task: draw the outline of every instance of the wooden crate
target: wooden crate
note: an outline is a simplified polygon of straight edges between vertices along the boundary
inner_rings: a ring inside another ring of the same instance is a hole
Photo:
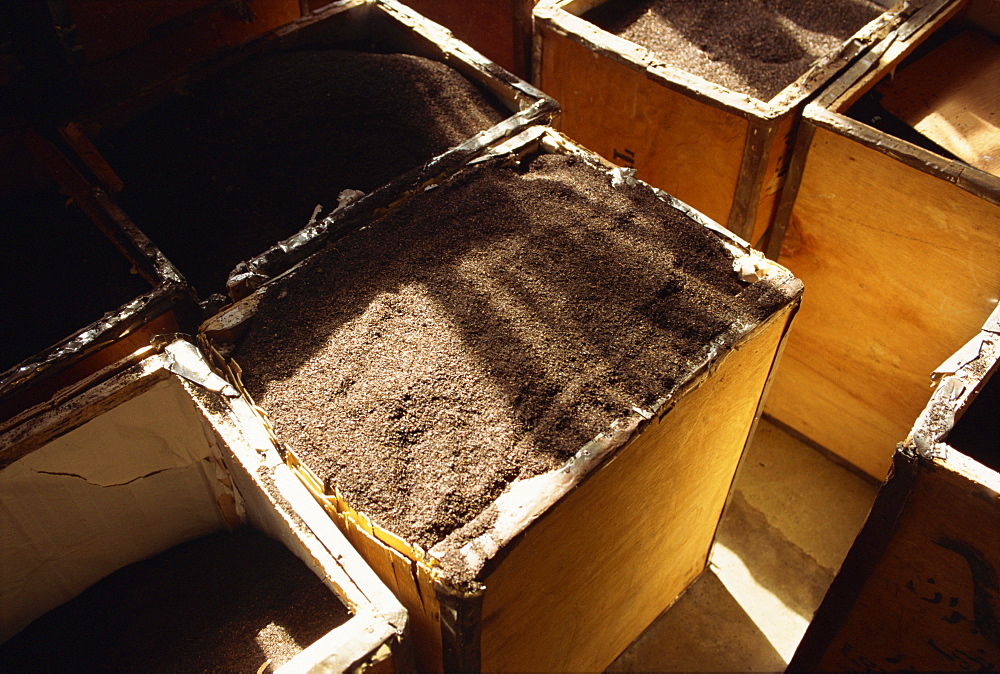
[[[190,289],[179,273],[113,204],[105,191],[90,183],[58,146],[33,129],[20,129],[7,136],[5,159],[26,169],[17,184],[5,184],[5,195],[14,200],[27,189],[50,189],[55,200],[70,199],[92,223],[93,228],[106,236],[122,256],[122,269],[132,268],[149,286],[149,291],[132,298],[126,303],[8,369],[0,374],[0,433],[41,411],[60,405],[67,396],[110,375],[121,366],[121,359],[148,345],[155,335],[188,329],[197,324],[200,315]],[[37,302],[51,305],[53,311],[59,311],[59,298],[38,297]],[[93,275],[112,274],[112,270],[94,268]],[[10,288],[9,292],[28,293],[31,288]],[[47,265],[46,259],[36,259],[28,264]],[[38,223],[21,223],[30,232]],[[12,326],[23,316],[8,316]],[[66,288],[69,301],[73,301],[72,288]]]
[[[451,30],[456,36],[501,66],[521,77],[529,77],[531,64],[531,16],[536,0],[401,0],[407,5],[412,7],[425,16]]]
[[[40,615],[65,602],[115,570],[199,536],[249,525],[278,541],[299,557],[354,614],[287,663],[291,671],[357,671],[373,665],[380,671],[412,668],[412,656],[407,650],[407,614],[281,460],[255,412],[209,366],[193,343],[176,339],[114,377],[31,422],[0,436],[0,528],[5,532],[0,542],[0,643],[7,640]]]
[[[1000,453],[1000,309],[979,334],[936,371],[937,390],[894,456],[892,473],[880,491],[869,516],[790,664],[793,671],[895,670],[994,671],[1000,668],[1000,587],[997,580],[1000,567]]]
[[[783,183],[800,114],[806,100],[878,38],[891,32],[910,7],[885,12],[837,49],[816,61],[809,70],[767,102],[713,84],[655,56],[648,49],[603,30],[580,17],[606,0],[546,0],[534,8],[535,39],[533,81],[563,105],[562,131],[619,165],[637,168],[638,177],[675,195],[757,246],[764,244]]]
[[[738,263],[754,260],[768,270],[765,282],[788,294],[767,320],[749,327],[691,374],[668,399],[660,398],[651,411],[635,411],[581,448],[562,468],[513,484],[496,502],[502,513],[495,522],[480,514],[485,530],[464,560],[478,590],[460,590],[442,570],[433,548],[427,553],[378,526],[330,490],[286,449],[287,460],[371,565],[410,611],[420,669],[436,670],[597,670],[605,667],[705,569],[717,525],[784,335],[797,306],[801,287],[793,276],[750,252],[749,246],[691,209],[660,193],[724,241]],[[283,280],[279,278],[207,321],[201,328],[207,350],[225,350],[244,335],[264,293]],[[535,126],[494,151],[514,161],[526,154],[545,152],[574,155],[606,172],[612,166],[551,129]],[[240,369],[230,360],[226,365],[227,378],[240,387]]]
[[[429,160],[422,166],[416,168],[326,219],[308,225],[301,231],[265,250],[248,266],[242,266],[230,279],[228,291],[235,298],[245,296],[261,283],[264,276],[303,257],[325,239],[327,231],[356,209],[369,210],[391,202],[409,184],[422,181],[464,161],[532,124],[551,122],[560,110],[554,100],[496,65],[452,36],[448,31],[393,0],[350,0],[332,4],[311,15],[275,30],[249,44],[222,54],[190,70],[173,84],[203,78],[252,54],[305,47],[347,45],[363,49],[374,43],[401,53],[416,55],[445,63],[494,97],[511,114],[506,120]],[[123,188],[113,169],[89,141],[170,93],[170,89],[161,87],[123,100],[110,108],[96,109],[64,130],[67,139],[110,192]],[[191,246],[197,246],[202,236],[201,231],[190,231]],[[197,288],[203,297],[225,288]],[[141,217],[136,216],[138,226],[142,227]]]
[[[995,305],[1000,287],[1000,177],[925,149],[854,119],[848,113],[854,103],[897,72],[902,78],[905,58],[941,32],[968,25],[995,36],[1000,32],[1000,6],[992,0],[931,3],[838,80],[819,100],[807,106],[776,231],[781,233],[780,258],[810,288],[766,412],[876,478],[884,479],[895,446],[926,401],[926,373],[978,330]]]

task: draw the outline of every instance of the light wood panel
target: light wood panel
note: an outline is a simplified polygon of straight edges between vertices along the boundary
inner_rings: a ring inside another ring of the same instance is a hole
[[[534,9],[535,38],[534,75],[540,87],[563,104],[563,131],[614,162],[636,168],[640,178],[686,202],[750,242],[763,244],[775,217],[804,103],[875,42],[896,28],[901,16],[887,11],[830,52],[815,60],[809,70],[768,101],[761,101],[710,82],[628,40],[607,33],[582,18],[583,14],[608,0],[548,0]]]
[[[891,475],[880,490],[869,515],[790,663],[790,671],[887,670],[996,671],[1000,666],[1000,478],[1000,444],[996,429],[1000,418],[1000,400],[996,397],[997,367],[1000,350],[1000,308],[989,317],[981,332],[959,349],[940,368],[937,387],[894,457]]]
[[[770,324],[731,352],[708,380],[680,400],[602,468],[532,525],[496,570],[486,578],[481,645],[484,671],[593,671],[603,669],[704,570],[712,540],[766,380],[791,310],[788,306]]]
[[[442,643],[439,606],[429,578],[426,572],[419,572],[415,563],[356,526],[354,522],[335,516],[338,524],[348,539],[380,579],[393,593],[408,612],[411,637],[418,665],[422,671],[438,671],[442,669]]]
[[[580,43],[555,31],[545,24],[536,24],[541,50],[540,87],[563,105],[561,130],[571,138],[617,164],[637,168],[637,177],[670,193],[720,223],[727,224],[739,177],[748,128],[746,119],[700,101],[650,78],[646,73],[597,53]]]
[[[149,32],[158,26],[199,10],[205,11],[210,0],[177,0],[170,2],[121,2],[117,0],[68,0],[67,6],[71,14],[86,56],[91,61],[97,61],[127,49],[135,47],[149,39]]]
[[[202,46],[212,52],[224,46],[231,46],[293,20],[301,15],[300,0],[256,0],[246,3],[250,13],[245,19],[238,8],[239,2],[219,2],[215,0],[178,0],[147,2],[123,2],[119,0],[69,0],[67,4],[78,32],[85,56],[89,62],[96,62],[150,42],[175,40],[185,43],[195,38],[210,42]]]
[[[847,83],[847,87],[836,95],[836,101],[830,103],[830,109],[843,114],[884,77],[888,74],[895,73],[899,65],[907,58],[933,33],[959,14],[967,11],[970,6],[969,0],[941,0],[944,6],[932,15],[924,17],[924,21],[919,27],[911,26],[912,30],[907,30],[907,36],[901,39],[898,34],[893,36],[879,55],[874,66],[870,63],[852,75],[857,80]],[[823,92],[820,96],[825,98],[829,92]],[[830,90],[836,89],[836,85],[831,85]],[[996,0],[986,0],[991,3]]]
[[[968,30],[959,34],[879,85],[878,89],[883,95],[881,102],[884,108],[916,130],[970,165],[1000,176],[1000,44],[983,32]],[[956,68],[960,68],[960,76],[956,76]]]
[[[422,671],[442,668],[501,670],[593,669],[607,665],[704,569],[716,528],[788,322],[798,307],[801,284],[783,269],[760,260],[761,285],[746,291],[770,316],[749,326],[741,342],[711,355],[703,368],[685,375],[686,386],[676,392],[670,409],[640,425],[641,412],[596,439],[562,469],[519,482],[497,501],[499,513],[494,521],[481,518],[487,530],[445,566],[376,526],[336,495],[325,494],[323,484],[305,469],[298,474],[380,576],[410,610]],[[550,130],[521,141],[520,152],[559,151],[600,160],[565,137]],[[253,297],[237,302],[201,327],[204,335],[214,335],[216,326],[240,324],[254,313]],[[477,588],[466,593],[450,584],[462,577],[444,568],[462,570],[462,559]],[[744,247],[720,229],[715,235],[739,251]],[[286,452],[286,463],[299,469],[292,452]],[[596,607],[585,604],[593,595],[599,598]]]
[[[300,0],[255,0],[248,5],[253,14],[253,21],[243,22],[234,4],[205,0],[185,0],[181,3],[149,2],[121,2],[117,0],[73,0],[70,8],[78,28],[87,64],[80,68],[80,78],[87,92],[102,101],[133,94],[139,89],[179,73],[183,69],[226,48],[235,46],[287,24],[301,16]],[[163,5],[177,5],[167,11]]]
[[[319,481],[299,473],[370,566],[408,609],[420,670],[442,669],[445,642],[466,646],[465,663],[480,662],[483,670],[589,670],[604,667],[692,582],[705,567],[718,522],[781,341],[798,302],[792,301],[725,355],[716,359],[698,385],[679,393],[676,405],[640,432],[633,441],[528,527],[525,535],[497,553],[496,569],[485,578],[485,605],[480,613],[476,597],[449,597],[465,617],[451,634],[440,594],[443,589],[429,565],[412,561],[420,554],[397,552],[396,544],[334,496],[322,496]]]
[[[992,487],[977,480],[975,475],[956,470],[945,462],[922,462],[894,532],[884,531],[892,538],[864,583],[846,619],[813,664],[820,671],[899,670],[914,668],[923,671],[996,671],[1000,666],[1000,589],[996,583],[1000,565],[1000,496],[997,492],[995,479]],[[865,526],[886,527],[886,523],[870,522]]]
[[[806,285],[804,300],[768,401],[767,412],[880,480],[885,477],[896,443],[904,437],[929,396],[929,373],[978,331],[1000,297],[1000,208],[937,176],[920,171],[838,133],[818,127],[813,140],[780,260]]]

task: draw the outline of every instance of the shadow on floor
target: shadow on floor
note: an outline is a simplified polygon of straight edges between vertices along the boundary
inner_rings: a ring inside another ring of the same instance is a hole
[[[784,670],[786,663],[712,570],[701,575],[675,604],[664,612],[606,671],[745,671],[749,669],[775,671]]]
[[[878,486],[825,456],[773,423],[762,421],[748,450],[718,531],[710,568],[609,667],[608,671],[784,671],[865,518]]]
[[[751,506],[741,492],[735,492],[717,537],[717,542],[735,554],[752,576],[755,582],[769,591],[789,609],[808,621],[818,607],[834,577],[834,572],[819,565],[816,560],[783,536],[782,532],[770,524],[764,514]],[[721,560],[715,557],[714,562],[719,565]]]

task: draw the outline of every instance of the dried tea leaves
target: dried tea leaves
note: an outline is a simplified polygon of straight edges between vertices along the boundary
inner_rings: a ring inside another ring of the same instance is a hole
[[[704,357],[713,339],[738,324],[751,324],[770,311],[734,274],[731,255],[714,235],[644,189],[612,189],[608,175],[572,158],[550,155],[537,158],[527,171],[494,163],[479,165],[445,186],[421,194],[379,222],[321,252],[268,292],[256,315],[250,335],[237,353],[249,391],[272,418],[278,435],[312,470],[339,488],[351,504],[388,529],[429,548],[482,513],[512,480],[557,467],[609,424],[670,391]]]
[[[159,555],[122,568],[63,605],[42,616],[0,648],[0,669],[7,671],[256,671],[269,659],[272,670],[291,659],[298,652],[350,618],[349,611],[309,568],[279,543],[248,527],[232,533],[222,533],[183,543]]]
[[[712,82],[765,101],[769,100],[807,71],[816,59],[833,50],[886,10],[870,0],[662,0],[635,1],[612,0],[584,14],[584,18],[606,30],[645,47],[664,61]]]
[[[240,261],[253,257],[307,225],[318,203],[329,213],[342,189],[370,191],[499,122],[506,116],[460,73],[439,62],[407,54],[376,54],[319,49],[273,53],[255,57],[228,69],[159,105],[115,133],[105,151],[126,185],[120,197],[125,210],[202,294],[224,291],[227,275]]]

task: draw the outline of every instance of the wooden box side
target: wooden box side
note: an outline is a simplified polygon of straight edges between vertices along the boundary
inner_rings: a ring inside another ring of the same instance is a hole
[[[760,101],[712,83],[661,60],[643,47],[605,32],[579,17],[607,0],[547,0],[535,9],[534,78],[565,106],[565,131],[614,161],[639,168],[639,177],[672,193],[751,242],[763,244],[778,213],[779,200],[793,148],[797,124],[806,102],[844,68],[867,52],[873,43],[891,33],[912,8],[900,4],[887,10],[837,47],[814,61],[808,70],[769,101]],[[591,60],[615,60],[638,73],[645,72],[652,82],[639,90],[640,102],[653,85],[673,89],[677,96],[656,99],[639,115],[631,84],[624,86],[625,94],[614,94],[624,76],[595,78],[598,72]],[[551,44],[561,39],[577,42],[590,57],[565,58],[551,52]],[[662,155],[666,149],[687,148],[696,143],[688,157],[673,163]],[[721,131],[714,121],[719,116],[736,136],[728,142],[716,137]],[[676,99],[688,97],[688,110],[670,108]],[[652,120],[636,129],[636,121],[643,118]],[[611,88],[610,92],[595,93],[600,86]],[[604,122],[604,128],[592,128],[596,122]],[[561,91],[562,78],[571,80]],[[546,65],[546,61],[558,58],[558,63]],[[699,125],[700,117],[707,115],[709,119]],[[728,180],[718,180],[725,170]],[[694,186],[676,182],[685,179]]]
[[[842,115],[888,73],[893,73],[899,65],[925,42],[928,37],[957,16],[966,16],[970,4],[975,4],[978,0],[936,0],[923,4],[893,33],[874,46],[867,56],[855,64],[822,93],[818,100],[825,108]],[[984,0],[988,4],[994,0]]]
[[[377,0],[372,2],[368,29],[372,37],[387,42],[396,50],[430,58],[447,64],[493,95],[512,113],[521,112],[533,122],[543,118],[547,121],[558,114],[558,103],[540,90],[500,66],[478,51],[475,46],[466,43],[457,38],[444,26],[416,12],[398,0]]]
[[[795,144],[796,134],[800,124],[800,109],[796,113],[786,115],[779,120],[773,131],[774,136],[766,150],[766,160],[759,179],[752,234],[747,233],[746,239],[757,249],[763,250],[768,240],[772,224],[775,220],[781,194],[784,187]]]
[[[976,179],[966,180],[961,171],[948,170],[947,161],[923,151],[921,156],[912,156],[914,148],[907,143],[847,118],[845,112],[882,79],[889,75],[935,31],[959,14],[970,15],[968,0],[933,0],[919,5],[903,6],[898,25],[869,48],[867,52],[820,92],[815,101],[806,106],[803,117],[813,122],[822,117],[824,125],[850,135],[863,135],[870,146],[883,147],[902,161],[933,170],[944,168],[942,175],[952,174],[947,179],[965,184],[976,183]],[[784,186],[780,194],[766,250],[773,259],[779,258],[785,233],[788,228],[809,151],[814,124],[802,123],[793,148]]]
[[[736,190],[748,128],[746,119],[666,86],[645,72],[600,54],[547,24],[536,23],[540,54],[539,86],[563,106],[562,131],[598,154],[620,165],[635,168],[637,177],[672,194],[718,222],[727,223]]]
[[[411,7],[424,16],[440,24],[450,30],[454,35],[506,69],[514,72],[514,3],[509,0],[494,1],[468,0],[461,2],[452,2],[436,0],[400,0],[406,5]]]
[[[380,579],[392,592],[409,614],[409,624],[416,660],[422,671],[443,671],[442,656],[443,652],[440,609],[428,570],[361,528],[353,520],[334,516],[336,522],[351,543]]]
[[[71,0],[68,7],[77,29],[86,62],[78,70],[85,91],[99,100],[133,92],[148,84],[170,76],[223,49],[238,45],[297,19],[303,14],[299,0],[257,0],[251,3],[189,0],[179,3],[136,3],[113,0]]]
[[[936,389],[894,456],[893,470],[880,491],[867,520],[802,641],[789,668],[797,671],[898,669],[992,671],[1000,665],[1000,582],[997,577],[1000,555],[1000,446],[997,442],[998,360],[1000,353],[1000,312],[997,308],[979,333],[935,369]]]
[[[749,122],[742,116],[692,97],[684,91],[671,88],[644,70],[618,61],[596,51],[536,17],[538,85],[563,106],[561,130],[593,151],[620,165],[637,168],[637,177],[672,194],[720,223],[727,223],[736,193],[748,132]]]
[[[359,513],[297,461],[290,450],[284,456],[323,507],[410,610],[414,634],[423,634],[427,640],[417,637],[421,669],[453,668],[470,669],[492,666],[479,658],[481,597],[475,589],[465,593],[449,585],[432,552],[427,555],[372,523],[363,513]],[[639,411],[632,424],[615,431],[593,443],[596,448],[566,464],[566,468],[545,475],[558,475],[539,491],[537,483],[530,487],[529,503],[521,502],[525,492],[513,499],[515,529],[489,530],[475,543],[466,559],[475,574],[531,521],[527,511],[540,513],[558,501],[579,478],[557,476],[600,468],[606,452],[616,451],[633,433],[641,418],[650,419]],[[518,157],[538,151],[574,154],[607,169],[607,163],[564,136],[544,127],[533,127],[493,150],[496,155]],[[211,351],[214,344],[238,342],[264,291],[263,287],[205,322],[201,329],[204,349]],[[765,380],[773,364],[774,349],[798,305],[800,286],[786,271],[757,258],[760,273],[780,275],[770,280],[788,294],[789,306],[782,307],[766,324],[778,323],[782,328],[774,334],[775,344],[765,362],[760,363]],[[737,257],[753,258],[745,244],[677,201],[673,205],[715,233]],[[759,406],[762,384],[757,388],[742,434],[744,440]],[[234,360],[226,364],[220,355],[216,361],[229,370],[227,378],[239,389],[239,372]],[[704,369],[714,373],[716,364],[735,356],[711,356]],[[758,325],[745,327],[755,335],[771,329]],[[711,376],[700,371],[693,374],[700,383]],[[738,341],[734,353],[750,347]],[[693,387],[677,396],[681,400]],[[695,573],[704,567],[704,558]],[[707,542],[703,557],[708,554]]]
[[[701,385],[680,398],[670,410],[650,423],[646,430],[524,532],[485,580],[481,643],[483,670],[547,671],[564,670],[590,671],[603,669],[704,570],[717,525],[764,388],[794,307],[788,306],[728,355]]]
[[[826,128],[816,127],[780,259],[809,288],[768,401],[766,412],[878,479],[885,478],[897,440],[905,436],[927,399],[928,373],[979,330],[994,305],[1000,282],[1000,207],[951,182],[908,165],[887,154]]]
[[[1000,563],[1000,495],[995,472],[991,485],[945,461],[900,456],[896,463],[897,473],[883,491],[896,480],[907,483],[904,503],[890,490],[885,498],[895,498],[896,511],[876,505],[872,512],[896,517],[870,518],[865,527],[886,545],[882,551],[864,551],[878,557],[872,566],[840,587],[857,595],[840,621],[823,626],[831,632],[808,634],[790,667],[797,671],[832,671],[896,669],[993,671],[1000,667],[1000,627],[997,622],[999,598],[997,580]],[[844,573],[859,570],[845,562]],[[821,612],[834,597],[828,595]]]
[[[83,357],[48,377],[42,378],[0,400],[0,432],[21,422],[24,416],[32,416],[42,411],[58,407],[65,398],[79,392],[79,388],[95,384],[134,362],[130,360],[131,355],[150,345],[157,335],[179,332],[179,326],[173,311],[167,311],[129,334]]]
[[[995,0],[974,0],[968,4],[965,13],[965,18],[995,35],[1000,34],[1000,7]]]

